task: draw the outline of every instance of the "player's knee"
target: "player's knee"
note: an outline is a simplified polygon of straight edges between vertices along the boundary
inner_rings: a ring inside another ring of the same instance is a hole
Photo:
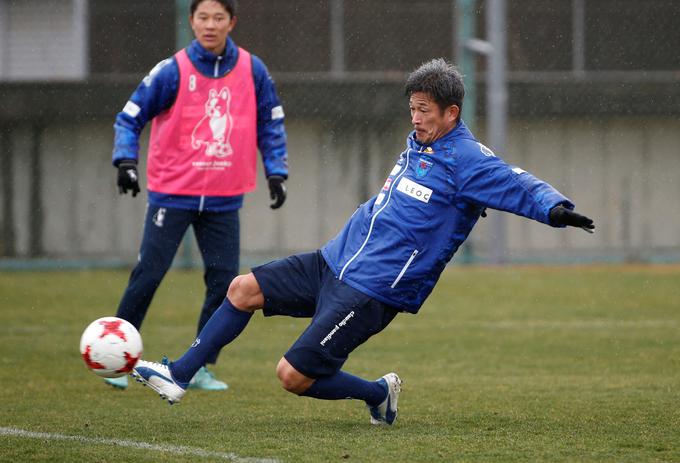
[[[276,372],[277,376],[281,383],[281,385],[286,391],[294,393],[296,388],[297,382],[295,376],[284,359],[282,359],[277,366]]]
[[[239,275],[232,280],[227,291],[227,297],[232,304],[238,309],[248,311],[254,311],[261,308],[264,302],[264,298],[258,283],[253,274],[251,273],[245,275]]]
[[[300,373],[285,360],[283,357],[278,363],[276,372],[283,388],[287,391],[298,395],[307,390],[313,381]]]

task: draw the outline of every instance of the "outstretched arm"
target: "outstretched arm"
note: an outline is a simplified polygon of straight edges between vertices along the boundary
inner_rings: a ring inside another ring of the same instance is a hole
[[[460,195],[467,200],[481,206],[514,213],[555,227],[576,226],[590,232],[595,228],[592,220],[573,211],[574,205],[571,201],[549,184],[537,178],[519,167],[511,166],[496,156],[487,148],[477,142],[467,141],[461,143],[462,147],[457,172],[457,184]]]

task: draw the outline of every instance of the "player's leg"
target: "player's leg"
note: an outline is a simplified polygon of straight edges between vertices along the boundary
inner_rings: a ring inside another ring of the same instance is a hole
[[[397,311],[357,291],[335,278],[326,278],[319,296],[317,312],[311,324],[281,360],[277,368],[277,373],[284,389],[297,394],[327,400],[334,400],[351,398],[365,401],[371,411],[373,424],[392,424],[396,418],[397,402],[401,381],[396,374],[390,373],[374,382],[340,371],[350,352],[386,327],[396,315]]]
[[[200,337],[200,333],[210,318],[224,300],[229,284],[238,275],[240,243],[239,230],[239,218],[238,211],[215,212],[203,212],[196,219],[193,224],[198,246],[201,252],[204,264],[204,280],[206,287],[205,299],[198,322],[197,337]],[[224,390],[228,388],[227,384],[217,379],[207,367],[203,365],[190,381],[189,387],[206,390]],[[212,364],[216,363],[219,350],[206,360],[206,364]]]
[[[140,360],[134,370],[133,375],[168,399],[172,403],[178,402],[183,396],[188,385],[188,381],[210,356],[237,337],[247,324],[253,312],[263,307],[266,315],[286,315],[302,317],[311,317],[314,313],[318,285],[319,263],[322,259],[318,252],[293,256],[254,268],[252,273],[235,278],[230,285],[224,302],[212,316],[192,345],[180,359],[170,365],[164,365]]]
[[[179,209],[161,208],[157,206],[149,205],[147,209],[141,245],[137,264],[131,273],[129,281],[118,308],[116,316],[130,322],[139,330],[155,293],[171,264],[182,238],[192,219],[194,212]]]
[[[198,335],[207,322],[223,301],[230,283],[239,273],[240,232],[239,215],[238,211],[227,211],[216,213],[202,213],[193,224],[198,246],[204,263],[204,280],[206,287],[206,293],[197,328]],[[207,363],[215,363],[215,359],[210,359]]]
[[[335,374],[315,379],[306,376],[297,371],[283,356],[277,367],[277,374],[284,388],[290,392],[300,395],[326,400],[356,399],[365,401],[371,416],[371,423],[377,425],[386,424],[390,425],[395,422],[397,415],[397,404],[399,395],[401,391],[401,380],[396,373],[389,373],[375,381],[366,380],[340,370]]]
[[[264,308],[265,316],[278,315],[285,315],[301,317],[311,317],[314,313],[315,303],[319,285],[319,263],[322,259],[318,253],[307,253],[288,257],[252,269],[252,273],[236,277],[230,284],[226,298],[210,319],[192,345],[180,359],[172,363],[170,367],[173,377],[180,382],[188,382],[200,367],[204,365],[207,359],[213,358],[220,349],[235,339],[243,330],[255,311]]]
[[[172,363],[171,370],[174,378],[180,382],[187,384],[196,373],[209,359],[214,358],[221,349],[238,337],[245,328],[250,320],[253,313],[263,307],[264,299],[258,283],[253,274],[249,274],[235,277],[229,286],[226,298],[205,325],[191,346],[180,359]]]
[[[253,313],[262,307],[264,299],[254,276],[250,274],[236,277],[231,283],[224,302],[215,312],[191,346],[180,359],[170,364],[166,362],[161,364],[143,360],[139,360],[132,373],[135,378],[149,386],[172,404],[180,401],[184,395],[191,379],[210,357],[236,338],[243,330],[248,323]]]
[[[385,397],[385,390],[376,381],[369,381],[342,371],[341,370],[334,374],[316,379],[305,376],[289,363],[286,358],[282,357],[277,366],[277,375],[283,388],[292,393],[327,400],[337,400],[350,398],[363,400],[368,403],[376,405],[383,401]]]
[[[128,285],[125,290],[117,311],[116,316],[130,322],[139,330],[156,291],[171,264],[182,238],[192,219],[193,212],[179,209],[170,209],[149,205],[146,214],[142,240],[137,264],[131,273]],[[104,381],[115,388],[125,389],[128,385],[127,376],[116,378],[108,378]]]

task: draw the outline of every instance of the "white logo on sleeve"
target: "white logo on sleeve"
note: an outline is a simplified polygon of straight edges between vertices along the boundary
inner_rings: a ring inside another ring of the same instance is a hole
[[[279,105],[271,109],[271,119],[273,120],[280,119],[284,118],[284,112],[282,106]]]
[[[397,186],[397,190],[424,203],[428,203],[432,195],[432,190],[413,181],[405,177],[403,177],[399,182]]]
[[[512,170],[514,173],[519,174],[517,175],[527,172],[519,167],[515,167]]]
[[[138,105],[131,101],[128,101],[124,107],[123,112],[133,118],[136,118],[139,113],[141,109]]]
[[[172,58],[168,58],[156,64],[152,70],[150,71],[148,75],[143,78],[143,82],[146,87],[149,87],[155,77],[165,65],[169,64],[172,60]]]
[[[495,155],[492,150],[487,147],[481,143],[478,142],[479,147],[481,151],[485,156],[490,157],[495,157]]]

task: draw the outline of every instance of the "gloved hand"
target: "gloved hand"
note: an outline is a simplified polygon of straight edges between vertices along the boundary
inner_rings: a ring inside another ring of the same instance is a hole
[[[285,201],[286,197],[286,188],[284,183],[285,181],[284,177],[277,175],[273,175],[268,177],[268,184],[270,192],[270,199],[275,201],[270,205],[271,209],[277,209],[282,206]]]
[[[126,194],[129,189],[134,198],[140,191],[138,180],[137,162],[133,160],[122,160],[118,165],[118,169],[117,184],[120,194]]]
[[[579,227],[589,233],[593,233],[594,225],[593,220],[568,209],[561,205],[559,205],[552,208],[550,211],[549,217],[552,224],[560,226],[562,225],[569,226]]]

